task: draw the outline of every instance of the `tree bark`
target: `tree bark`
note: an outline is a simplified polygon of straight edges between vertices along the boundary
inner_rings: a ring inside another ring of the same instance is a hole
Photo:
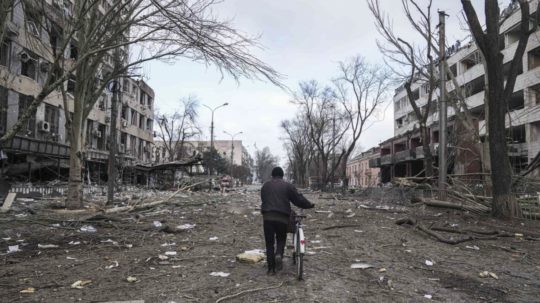
[[[83,207],[83,177],[82,175],[83,159],[82,145],[84,141],[84,137],[81,138],[82,128],[84,127],[82,119],[82,111],[78,114],[75,112],[72,124],[72,128],[70,134],[70,165],[67,198],[65,204],[67,209],[79,209]]]

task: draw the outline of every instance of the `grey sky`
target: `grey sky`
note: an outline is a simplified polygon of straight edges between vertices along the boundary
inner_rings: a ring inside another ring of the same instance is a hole
[[[365,0],[226,0],[215,8],[215,14],[226,19],[233,19],[232,24],[241,31],[249,35],[261,35],[259,42],[265,48],[253,50],[255,54],[286,76],[284,83],[292,89],[296,89],[299,81],[314,79],[325,84],[336,75],[338,62],[359,53],[373,63],[382,63],[382,58],[376,46],[377,32]],[[255,143],[259,149],[267,146],[284,161],[286,156],[280,139],[283,135],[279,127],[280,121],[294,116],[296,107],[289,102],[291,98],[288,93],[268,83],[242,79],[239,84],[227,77],[223,78],[215,68],[186,60],[172,65],[156,62],[148,64],[145,68],[149,82],[156,92],[156,106],[163,112],[171,112],[178,106],[180,98],[192,94],[198,96],[202,103],[212,107],[228,101],[231,105],[217,110],[215,115],[216,139],[224,140],[229,138],[223,131],[233,133],[244,131],[239,137],[252,153]],[[464,38],[467,34],[459,30],[465,26],[461,14],[461,2],[457,0],[433,0],[433,9],[445,10],[448,15],[448,42]],[[365,148],[371,147],[393,135],[392,108],[389,106],[382,122],[375,124],[361,136],[360,145]],[[389,13],[400,36],[410,39],[415,39],[403,20],[400,0],[381,0],[383,8]],[[210,110],[200,107],[200,123],[205,132],[202,139],[209,139]],[[483,0],[472,0],[479,14],[483,15]]]

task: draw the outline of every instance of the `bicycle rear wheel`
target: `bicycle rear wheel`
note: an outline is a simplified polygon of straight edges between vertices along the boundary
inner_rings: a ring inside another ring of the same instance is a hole
[[[297,239],[295,255],[296,266],[297,272],[297,276],[298,280],[302,280],[303,278],[303,253],[300,252],[300,240],[298,237]]]

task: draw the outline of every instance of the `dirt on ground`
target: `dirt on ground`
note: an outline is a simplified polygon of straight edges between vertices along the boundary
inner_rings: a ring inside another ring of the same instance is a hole
[[[27,202],[23,208],[18,200],[14,205],[16,211],[0,215],[0,302],[106,302],[111,301],[158,302],[466,302],[540,302],[540,225],[538,221],[501,222],[481,215],[455,210],[428,207],[394,199],[369,199],[360,195],[337,196],[329,194],[305,193],[317,208],[305,212],[305,233],[307,241],[304,280],[297,281],[291,258],[291,248],[286,249],[285,268],[274,276],[267,275],[265,260],[253,264],[236,261],[236,255],[248,250],[264,249],[258,187],[248,187],[226,194],[197,192],[178,194],[166,203],[145,209],[106,214],[93,211],[67,213],[52,209],[54,203],[43,201]],[[447,240],[468,240],[454,245],[441,242],[421,229],[426,228]],[[399,226],[395,221],[405,218],[413,219]]]

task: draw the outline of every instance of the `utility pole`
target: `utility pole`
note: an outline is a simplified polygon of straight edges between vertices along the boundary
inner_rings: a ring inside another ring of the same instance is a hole
[[[118,105],[120,97],[120,93],[121,87],[119,79],[111,81],[108,85],[108,90],[113,93],[111,100],[111,111],[109,143],[108,172],[107,204],[113,203],[114,199],[114,193],[116,178],[116,164],[117,142],[117,127]],[[118,49],[114,51],[114,69],[117,73],[120,68],[121,63],[120,52]]]
[[[447,168],[447,115],[446,92],[446,72],[445,67],[446,59],[445,28],[445,21],[446,15],[444,11],[439,11],[439,50],[440,86],[439,109],[439,150],[438,154],[439,164],[439,181],[438,179],[439,197],[440,200],[446,200],[446,190]]]

